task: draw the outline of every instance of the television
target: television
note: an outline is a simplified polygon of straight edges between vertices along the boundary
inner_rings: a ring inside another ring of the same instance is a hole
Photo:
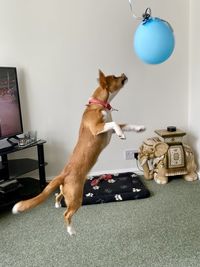
[[[0,67],[0,150],[12,145],[12,138],[19,134],[23,133],[23,128],[21,111],[19,93],[18,83],[17,76],[17,71],[15,67]],[[13,142],[13,145],[17,143],[18,142]]]

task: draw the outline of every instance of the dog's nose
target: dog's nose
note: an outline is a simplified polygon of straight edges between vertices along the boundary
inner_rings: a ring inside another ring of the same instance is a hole
[[[122,77],[124,81],[128,80],[127,76],[123,73],[121,76]]]
[[[123,73],[120,75],[124,78],[127,78],[125,74]]]

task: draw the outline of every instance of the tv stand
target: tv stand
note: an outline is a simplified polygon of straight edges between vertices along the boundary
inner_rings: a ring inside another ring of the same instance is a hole
[[[43,190],[46,185],[46,181],[45,166],[46,165],[44,157],[44,149],[43,145],[47,142],[43,140],[41,140],[34,143],[24,147],[12,146],[5,150],[0,150],[1,161],[0,164],[0,182],[5,181],[5,183],[11,181],[14,177],[25,189],[28,188],[27,190],[30,191],[27,197],[31,196],[38,194],[42,190]],[[9,160],[7,155],[16,152],[20,152],[20,150],[29,149],[33,147],[37,147],[37,160],[29,159],[28,158],[22,159]],[[7,203],[2,204],[12,204],[20,199],[20,192],[24,190],[20,189],[15,192],[10,193],[11,201],[5,198]],[[39,171],[39,181],[35,179],[29,177],[23,178],[18,178],[22,175],[36,169],[40,170]],[[1,198],[2,194],[0,192],[0,209],[2,205]],[[22,199],[27,198],[23,191],[23,195]],[[22,185],[25,183],[27,185]]]
[[[0,140],[0,154],[1,156],[1,152],[6,151],[13,148],[14,146],[18,145],[18,138],[17,136],[14,136]]]
[[[19,138],[17,136],[13,136],[8,138],[7,137],[7,142],[11,144],[13,146],[19,145],[18,144]]]
[[[12,142],[10,142],[6,139],[2,139],[4,140],[0,140],[0,156],[2,151],[3,153],[5,151],[13,148],[13,144],[10,143]]]

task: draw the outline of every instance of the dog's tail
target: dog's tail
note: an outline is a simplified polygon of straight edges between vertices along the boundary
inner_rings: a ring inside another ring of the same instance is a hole
[[[15,214],[28,210],[35,207],[45,201],[52,192],[62,184],[66,175],[62,174],[56,176],[45,188],[40,194],[33,198],[23,201],[21,201],[15,204],[12,210],[12,213]]]

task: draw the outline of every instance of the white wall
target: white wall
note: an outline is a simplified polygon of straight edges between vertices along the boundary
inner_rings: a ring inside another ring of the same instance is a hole
[[[189,84],[190,91],[189,104],[189,127],[191,134],[190,141],[196,153],[197,161],[200,162],[200,122],[199,118],[200,110],[200,48],[199,50],[200,44],[199,22],[199,18],[200,2],[197,0],[190,0],[190,33],[189,37],[190,43],[190,58],[189,71],[190,75]]]
[[[114,135],[110,145],[101,155],[93,170],[120,169],[134,167],[134,162],[124,160],[124,149],[137,149],[144,138],[152,136],[154,129],[164,128],[168,125],[174,125],[187,130],[188,120],[188,46],[189,4],[187,0],[150,1],[135,1],[136,13],[140,14],[150,5],[154,16],[159,16],[169,21],[173,26],[176,37],[176,48],[173,55],[166,63],[156,66],[148,66],[139,61],[132,50],[132,37],[138,22],[132,19],[128,1],[116,0],[86,0],[82,1],[56,0],[0,0],[1,7],[0,26],[1,37],[0,46],[0,65],[14,66],[18,68],[23,116],[25,130],[37,128],[39,137],[46,139],[45,154],[48,162],[47,175],[51,176],[55,174],[62,168],[75,144],[82,112],[91,93],[97,85],[96,78],[100,67],[106,74],[125,72],[129,78],[129,83],[113,102],[113,106],[120,111],[112,113],[115,121],[145,124],[148,130],[143,134],[127,133],[127,141],[121,141]]]

